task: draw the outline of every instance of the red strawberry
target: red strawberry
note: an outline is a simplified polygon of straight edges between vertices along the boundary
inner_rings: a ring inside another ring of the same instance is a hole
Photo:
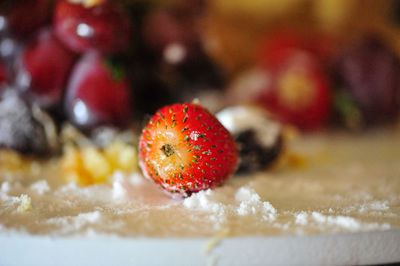
[[[91,129],[96,126],[106,124],[123,125],[127,123],[130,117],[131,111],[131,95],[129,85],[122,68],[107,64],[106,59],[96,52],[91,52],[83,56],[74,68],[67,87],[66,98],[66,111],[70,121],[82,129]]]
[[[297,126],[303,129],[309,130],[316,129],[324,125],[330,117],[331,109],[331,99],[330,82],[319,64],[313,56],[303,51],[293,51],[282,58],[280,64],[271,69],[272,74],[272,81],[264,90],[259,100],[263,106],[276,115],[280,120]]]
[[[200,105],[189,103],[166,106],[158,111],[143,130],[139,145],[140,165],[145,176],[151,179],[167,191],[171,193],[177,193],[182,196],[188,196],[193,193],[220,185],[231,176],[237,167],[238,155],[234,139],[231,135],[215,117]]]
[[[17,77],[17,84],[22,90],[26,91],[28,95],[42,107],[48,107],[53,106],[61,100],[65,87],[65,83],[75,59],[76,55],[72,52],[63,47],[63,46],[53,34],[51,28],[46,28],[41,30],[31,43],[29,43],[22,55]]]
[[[292,30],[281,30],[269,35],[261,41],[260,48],[258,54],[257,62],[262,66],[273,67],[280,64],[281,60],[289,55],[294,50],[303,50],[315,56],[322,61],[326,62],[332,57],[335,50],[335,42],[326,36],[314,32],[308,33],[297,33]]]
[[[94,49],[106,53],[110,53],[117,52],[125,48],[128,44],[130,37],[131,30],[130,23],[126,14],[116,5],[115,1],[109,0],[61,0],[58,4],[55,13],[55,28],[58,38],[71,49],[77,52],[85,52]]]

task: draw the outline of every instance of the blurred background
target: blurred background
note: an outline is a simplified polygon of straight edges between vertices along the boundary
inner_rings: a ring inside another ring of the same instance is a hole
[[[202,103],[214,112],[231,105],[247,104],[260,106],[281,121],[307,131],[333,127],[342,127],[358,130],[379,125],[393,125],[397,124],[400,107],[400,1],[380,0],[254,0],[250,1],[234,0],[122,0],[118,1],[100,0],[1,0],[0,5],[0,89],[5,99],[10,91],[14,91],[29,104],[35,104],[50,114],[58,126],[67,120],[87,133],[101,125],[125,126],[133,121],[142,121],[144,115],[151,114],[164,105],[199,98]]]

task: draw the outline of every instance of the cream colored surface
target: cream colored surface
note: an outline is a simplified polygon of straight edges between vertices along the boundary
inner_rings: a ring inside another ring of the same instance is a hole
[[[184,200],[173,200],[136,172],[128,176],[118,173],[114,175],[112,184],[102,184],[86,187],[79,187],[73,184],[63,184],[56,174],[57,163],[52,162],[44,174],[37,166],[32,165],[34,175],[28,177],[23,173],[10,175],[4,170],[0,176],[0,233],[26,232],[31,234],[70,235],[114,234],[122,236],[156,236],[160,237],[197,236],[212,236],[224,231],[231,236],[250,235],[282,235],[370,231],[383,230],[400,227],[400,134],[396,133],[370,133],[366,135],[352,135],[344,134],[318,135],[301,138],[291,145],[291,151],[307,157],[306,165],[294,168],[284,164],[266,172],[248,176],[234,176],[223,186],[212,191],[202,192]],[[31,198],[31,207],[29,212],[18,212],[22,193]]]

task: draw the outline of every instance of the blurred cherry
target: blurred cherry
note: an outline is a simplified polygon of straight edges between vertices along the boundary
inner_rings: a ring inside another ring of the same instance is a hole
[[[144,42],[152,51],[157,59],[171,65],[177,65],[185,62],[192,58],[198,51],[200,47],[200,38],[194,24],[192,17],[170,10],[164,9],[159,9],[149,15],[144,22],[143,33]]]
[[[129,43],[131,35],[131,26],[128,18],[124,11],[117,5],[115,1],[109,0],[61,0],[57,5],[55,13],[54,22],[56,34],[61,41],[68,47],[74,51],[79,52],[86,52],[90,50],[97,50],[104,53],[113,53],[118,52],[126,48]]]
[[[25,39],[31,35],[34,31],[47,23],[51,21],[51,15],[53,0],[13,0],[11,1],[5,1],[0,4],[0,8],[4,18],[7,19],[7,24],[13,34],[14,34],[21,38]]]
[[[128,82],[126,78],[124,69],[107,60],[97,52],[90,52],[83,56],[74,68],[69,80],[65,102],[66,113],[70,121],[82,129],[89,130],[100,125],[111,124],[121,126],[125,125],[130,120],[132,99]]]
[[[30,99],[36,102],[43,107],[51,107],[59,103],[64,93],[67,79],[76,57],[74,53],[64,47],[53,34],[51,28],[44,28],[28,43],[19,60],[16,81],[17,86],[28,95]]]

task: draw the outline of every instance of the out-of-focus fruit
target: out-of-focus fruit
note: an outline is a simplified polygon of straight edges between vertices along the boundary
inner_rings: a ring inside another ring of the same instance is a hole
[[[182,14],[176,14],[172,11],[163,9],[160,9],[149,15],[144,22],[143,34],[145,43],[155,54],[156,58],[160,58],[163,62],[174,65],[185,62],[192,58],[196,54],[199,49],[199,45],[200,41],[198,33],[194,27],[192,19]]]
[[[234,137],[239,147],[239,154],[240,162],[238,172],[252,172],[267,169],[271,164],[275,162],[281,153],[283,146],[282,130],[280,124],[271,119],[264,111],[258,108],[247,106],[237,106],[227,108],[221,111],[216,115],[218,119],[231,133]]]
[[[111,61],[107,61],[104,57],[95,52],[91,52],[84,55],[76,65],[73,70],[68,83],[65,102],[66,112],[70,121],[82,129],[87,130],[92,129],[96,126],[110,124],[112,125],[123,126],[129,121],[131,113],[131,97],[129,85],[122,66],[113,65]]]
[[[129,43],[131,35],[131,26],[128,18],[124,11],[120,9],[116,2],[111,0],[61,0],[57,5],[54,19],[55,31],[58,38],[69,48],[77,52],[86,52],[90,50],[97,50],[106,53],[111,53],[118,52],[126,48]]]
[[[324,125],[330,117],[331,111],[331,98],[330,83],[323,69],[316,58],[306,51],[290,49],[290,52],[283,53],[280,60],[276,60],[275,64],[269,68],[272,79],[268,86],[262,92],[259,99],[259,103],[276,116],[283,122],[295,125],[303,129],[309,130],[316,129]]]
[[[363,119],[366,124],[380,124],[392,121],[396,118],[399,113],[400,107],[400,61],[394,52],[380,40],[375,37],[367,37],[345,50],[341,57],[337,66],[337,74],[343,88],[350,92],[362,112]]]
[[[2,87],[2,86],[7,80],[5,69],[1,61],[0,62],[0,92]]]
[[[69,74],[76,57],[74,53],[66,49],[53,34],[51,28],[45,28],[39,32],[37,36],[28,44],[21,56],[16,81],[18,87],[26,93],[33,101],[46,108],[56,105],[62,98],[66,84],[66,80]]]
[[[270,34],[260,42],[259,51],[258,51],[256,60],[259,65],[266,67],[273,67],[280,64],[282,59],[289,57],[296,51],[304,51],[311,54],[317,58],[321,63],[326,64],[332,56],[335,50],[334,42],[328,36],[324,36],[315,32],[293,32],[293,30],[284,30],[282,29]]]
[[[43,155],[49,152],[50,147],[48,142],[44,125],[40,123],[38,119],[34,117],[34,114],[30,106],[17,95],[14,91],[9,90],[2,94],[0,102],[0,147],[11,149],[13,149],[22,153],[26,153],[38,155]]]
[[[34,31],[42,26],[48,22],[50,22],[52,5],[53,5],[53,0],[13,0],[11,1],[6,1],[0,4],[0,15],[3,15],[6,20],[5,23],[7,23],[11,31],[19,37],[24,39],[34,32]]]
[[[140,165],[146,178],[151,179],[165,190],[185,197],[193,193],[220,185],[233,174],[237,167],[238,157],[236,146],[233,138],[230,134],[213,115],[201,106],[197,104],[186,103],[167,106],[159,110],[153,117],[143,130],[139,145]]]
[[[354,130],[358,130],[365,126],[362,113],[359,106],[356,102],[354,98],[347,89],[336,89],[333,102],[334,106],[335,114],[335,118],[339,123],[343,123],[347,128]]]

